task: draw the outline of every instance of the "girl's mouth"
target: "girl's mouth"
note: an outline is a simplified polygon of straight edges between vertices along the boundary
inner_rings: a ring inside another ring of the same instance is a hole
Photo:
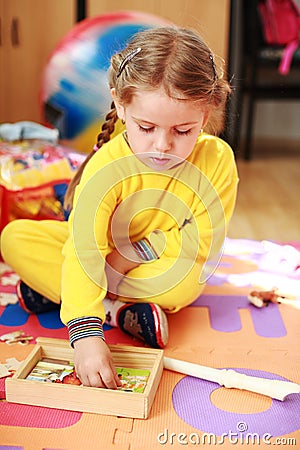
[[[168,158],[162,158],[152,157],[150,158],[154,164],[159,166],[163,166],[169,163],[170,159]]]
[[[154,170],[158,171],[162,170],[163,171],[171,169],[182,163],[184,159],[177,157],[173,155],[166,155],[168,156],[162,154],[161,157],[157,156],[160,154],[156,153],[144,153],[142,154],[137,154],[137,155],[142,162],[146,165]]]

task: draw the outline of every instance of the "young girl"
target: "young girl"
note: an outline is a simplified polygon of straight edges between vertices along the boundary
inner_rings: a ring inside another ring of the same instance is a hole
[[[237,187],[237,173],[232,151],[226,143],[208,132],[216,134],[220,131],[225,103],[230,90],[211,51],[194,31],[174,27],[161,27],[140,32],[125,49],[112,57],[109,80],[113,102],[94,148],[70,184],[65,201],[71,212],[68,222],[19,220],[11,222],[1,234],[2,254],[5,260],[21,277],[17,290],[20,303],[28,312],[40,312],[61,306],[61,320],[68,326],[71,344],[74,348],[75,366],[78,375],[84,385],[99,387],[115,388],[120,385],[102,329],[104,321],[144,341],[150,346],[164,348],[168,339],[168,328],[166,314],[174,313],[193,302],[202,292],[207,278],[215,268],[234,207]],[[127,130],[110,140],[117,119],[124,123]]]

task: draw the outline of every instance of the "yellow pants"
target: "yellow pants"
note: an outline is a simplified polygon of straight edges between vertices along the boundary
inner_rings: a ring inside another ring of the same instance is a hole
[[[1,233],[1,252],[5,262],[14,270],[27,285],[55,303],[60,303],[61,281],[61,271],[63,260],[62,249],[68,236],[68,223],[51,220],[38,221],[18,219],[8,224]],[[118,289],[119,295],[119,300],[138,302],[156,303],[168,312],[176,312],[193,302],[201,293],[204,288],[204,284],[199,284],[199,276],[201,269],[200,264],[195,264],[190,271],[180,283],[171,283],[172,287],[167,291],[159,295],[147,297],[147,279],[144,278],[145,274],[151,270],[150,277],[165,271],[165,261],[161,258],[150,264],[141,264],[135,271],[135,278],[127,278],[125,282],[121,282]]]

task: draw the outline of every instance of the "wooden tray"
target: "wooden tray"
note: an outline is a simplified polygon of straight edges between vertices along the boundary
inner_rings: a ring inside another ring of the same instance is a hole
[[[68,341],[58,339],[38,338],[33,350],[24,361],[13,377],[6,379],[6,400],[10,402],[55,408],[76,411],[134,418],[147,418],[149,414],[161,377],[163,369],[163,350],[130,346],[108,345],[111,350],[114,362],[117,367],[144,369],[150,369],[150,375],[143,393],[130,392],[81,386],[34,381],[25,379],[41,359],[49,359],[73,361],[73,351]]]

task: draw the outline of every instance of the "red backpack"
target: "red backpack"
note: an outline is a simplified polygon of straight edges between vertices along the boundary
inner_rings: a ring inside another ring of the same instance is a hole
[[[294,53],[299,46],[300,28],[300,11],[296,3],[292,0],[261,0],[258,4],[258,9],[262,25],[263,36],[267,44],[274,45],[285,46],[280,64],[278,70],[282,75],[286,75],[289,71]]]

